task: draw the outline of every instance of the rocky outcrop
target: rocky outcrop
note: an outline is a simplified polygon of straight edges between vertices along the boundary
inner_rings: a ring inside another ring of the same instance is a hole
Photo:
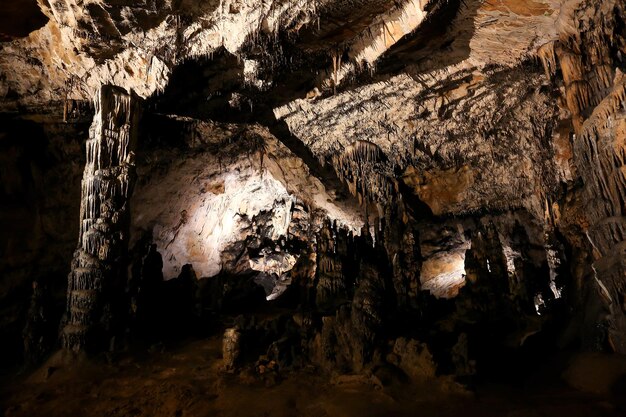
[[[230,371],[235,369],[236,365],[241,353],[241,348],[240,344],[241,334],[236,328],[230,328],[225,331],[223,340],[223,344],[222,348],[224,365],[225,369]]]
[[[431,354],[426,345],[415,340],[408,340],[401,338],[394,341],[392,351],[386,359],[391,363],[397,366],[401,369],[411,378],[418,381],[432,379],[436,376],[436,367]]]

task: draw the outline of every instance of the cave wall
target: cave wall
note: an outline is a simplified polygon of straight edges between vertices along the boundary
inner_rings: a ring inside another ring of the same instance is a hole
[[[1,328],[3,344],[2,367],[13,367],[25,354],[25,360],[39,361],[42,354],[55,345],[58,322],[65,308],[66,275],[70,268],[67,262],[75,247],[78,234],[78,217],[80,202],[80,178],[84,163],[83,143],[88,129],[88,114],[67,124],[60,120],[62,109],[54,108],[52,114],[47,116],[22,117],[15,115],[3,115],[1,124],[2,168],[1,174],[2,194],[0,198],[0,219],[2,231],[0,241],[0,298],[2,302],[2,323]],[[35,281],[43,295],[45,308],[43,323],[36,323],[46,329],[43,351],[24,352],[22,333],[25,329]]]
[[[570,207],[564,209],[569,216],[563,221],[565,230],[570,230],[570,240],[580,247],[587,247],[587,261],[592,264],[583,272],[579,272],[584,282],[581,288],[589,314],[586,321],[594,321],[606,331],[606,338],[600,341],[591,336],[589,345],[603,344],[605,348],[620,352],[625,352],[624,280],[622,270],[623,254],[621,250],[623,218],[622,142],[623,85],[624,5],[620,0],[598,3],[585,1],[569,1],[562,6],[558,28],[558,39],[541,47],[540,55],[546,71],[562,94],[561,106],[570,113],[573,126],[573,153],[575,165],[583,181],[579,197],[569,199]]]
[[[513,210],[500,214],[471,214],[456,219],[437,218],[425,211],[428,217],[418,218],[401,198],[390,205],[373,193],[364,193],[360,199],[333,200],[320,181],[307,177],[305,164],[272,136],[268,130],[258,126],[204,122],[190,118],[154,116],[145,123],[138,164],[139,180],[131,205],[133,212],[133,245],[140,262],[147,242],[155,242],[162,257],[166,280],[183,276],[183,265],[191,264],[207,298],[198,302],[212,311],[227,307],[244,308],[231,300],[252,289],[239,278],[264,286],[266,298],[278,287],[276,305],[297,306],[304,318],[295,326],[303,354],[326,369],[359,370],[387,350],[386,340],[406,335],[406,328],[420,329],[410,335],[427,341],[432,337],[427,329],[434,317],[447,317],[453,324],[443,332],[454,339],[465,331],[473,342],[479,335],[459,317],[467,315],[482,325],[505,310],[513,328],[489,342],[495,345],[518,345],[523,337],[542,328],[535,321],[538,312],[549,313],[555,301],[566,295],[569,279],[559,262],[566,263],[564,251],[551,229],[547,229],[544,218],[524,210]],[[242,322],[236,330],[244,339],[263,330]],[[265,203],[262,197],[268,180],[281,188]],[[218,237],[214,225],[234,219],[237,224]],[[355,161],[381,162],[355,147]],[[264,208],[244,215],[244,211],[262,202]],[[236,185],[227,183],[234,172],[238,174]],[[451,298],[458,296],[459,300],[439,301],[436,297]],[[287,218],[287,229],[276,228],[276,221],[283,225]],[[229,210],[232,201],[237,201],[235,213]],[[219,207],[207,215],[207,207]],[[242,187],[248,182],[255,184],[253,188]],[[218,263],[209,256],[218,254]],[[453,280],[448,282],[451,265]]]

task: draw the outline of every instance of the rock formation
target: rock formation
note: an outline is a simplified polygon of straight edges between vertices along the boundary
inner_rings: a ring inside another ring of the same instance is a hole
[[[95,116],[86,145],[86,162],[82,182],[79,244],[74,256],[68,280],[67,311],[67,322],[63,330],[63,346],[71,350],[84,349],[102,335],[94,336],[100,332],[110,333],[113,319],[112,302],[123,286],[124,274],[129,233],[130,211],[130,199],[135,180],[134,157],[140,106],[137,98],[118,88],[104,85],[101,89],[95,102]]]
[[[397,375],[446,389],[445,373],[463,380],[502,372],[499,362],[534,363],[546,353],[561,349],[626,353],[626,180],[624,176],[626,121],[626,6],[623,0],[293,0],[289,1],[37,0],[46,22],[25,36],[15,29],[0,30],[0,175],[2,179],[0,214],[7,219],[7,237],[0,237],[0,271],[9,278],[0,287],[8,324],[0,330],[40,361],[51,347],[48,329],[58,324],[63,308],[40,309],[42,288],[50,288],[48,301],[62,305],[65,286],[57,277],[67,271],[73,241],[60,229],[80,234],[67,285],[60,345],[72,351],[117,351],[142,339],[155,346],[167,338],[218,336],[223,349],[222,369],[275,385],[285,370],[315,368],[330,374],[359,374],[380,387]],[[31,131],[29,146],[18,144],[21,130]],[[53,179],[63,176],[72,181],[72,192]],[[42,226],[19,226],[32,217]],[[47,244],[55,258],[40,255]],[[84,164],[80,199],[77,179]]]

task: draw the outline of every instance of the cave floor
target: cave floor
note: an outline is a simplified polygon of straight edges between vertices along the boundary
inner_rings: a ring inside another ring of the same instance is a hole
[[[287,373],[276,379],[262,379],[250,373],[228,374],[221,371],[221,338],[189,341],[174,347],[156,346],[141,357],[133,356],[84,360],[74,365],[54,365],[63,362],[59,354],[34,372],[2,381],[0,417],[73,416],[218,416],[317,416],[440,416],[549,416],[590,417],[624,415],[610,401],[599,396],[581,393],[556,380],[529,383],[516,387],[510,385],[480,384],[464,394],[452,389],[447,392],[428,383],[418,385],[394,381],[383,387],[372,383],[367,378],[346,376],[331,378],[311,368]]]

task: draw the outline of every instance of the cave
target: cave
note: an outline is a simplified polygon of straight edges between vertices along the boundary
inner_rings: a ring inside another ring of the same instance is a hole
[[[626,416],[626,214],[626,11],[623,0],[2,0],[0,14],[0,417],[75,416],[115,417],[278,416]]]

